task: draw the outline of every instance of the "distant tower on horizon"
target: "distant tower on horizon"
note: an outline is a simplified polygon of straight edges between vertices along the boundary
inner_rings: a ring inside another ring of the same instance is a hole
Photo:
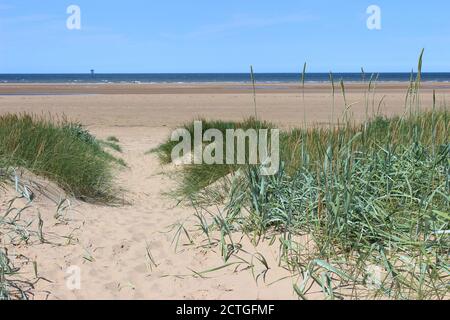
[[[91,75],[92,79],[95,75],[95,70],[93,69],[90,70]]]

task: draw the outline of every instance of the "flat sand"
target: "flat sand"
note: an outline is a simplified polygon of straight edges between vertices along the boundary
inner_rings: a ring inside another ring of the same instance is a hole
[[[95,130],[102,127],[174,127],[198,117],[227,120],[238,120],[254,115],[254,105],[251,86],[239,84],[192,84],[188,85],[110,84],[75,85],[71,84],[0,84],[0,113],[13,112],[31,112],[40,114],[65,115],[69,118],[78,120]],[[267,84],[257,86],[257,109],[259,118],[272,121],[282,126],[297,126],[303,123],[305,112],[308,123],[325,124],[343,117],[344,105],[340,87],[336,84],[335,105],[335,119],[331,119],[332,111],[332,97],[330,84],[306,84],[304,99],[301,87],[295,84]],[[387,115],[402,114],[405,110],[405,100],[408,83],[382,83],[377,85],[375,92],[366,95],[363,84],[346,84],[346,99],[355,120],[364,120],[367,98],[369,113],[378,112]],[[425,83],[422,89],[422,106],[430,109],[432,101],[432,91],[435,90],[440,104],[450,92],[450,83]]]
[[[175,183],[168,174],[173,168],[162,167],[154,155],[145,153],[159,144],[180,124],[198,118],[241,120],[255,114],[251,87],[237,84],[145,85],[53,85],[49,84],[17,85],[0,85],[0,114],[26,112],[63,117],[81,122],[100,138],[116,135],[124,151],[120,155],[130,167],[117,173],[117,184],[124,188],[124,198],[129,204],[116,207],[93,205],[72,200],[66,223],[62,224],[55,218],[56,204],[40,195],[32,206],[41,212],[44,222],[44,231],[54,237],[72,235],[62,245],[39,244],[14,248],[20,253],[37,262],[39,276],[51,281],[38,281],[35,292],[37,299],[277,299],[295,299],[291,284],[297,279],[278,280],[289,274],[277,265],[277,245],[270,246],[266,242],[255,248],[245,239],[246,250],[253,253],[260,252],[268,259],[271,268],[264,283],[261,277],[256,282],[250,270],[235,265],[199,276],[197,273],[224,265],[218,248],[213,251],[198,246],[201,238],[193,236],[198,245],[185,246],[188,240],[182,236],[178,248],[174,244],[175,226],[182,221],[189,228],[195,224],[192,208],[180,206],[165,193],[174,189]],[[308,123],[325,124],[338,121],[344,109],[344,102],[337,88],[335,103],[336,117],[332,120],[332,100],[330,86],[310,83],[306,86],[304,100],[300,86],[291,84],[259,85],[257,91],[257,109],[259,118],[277,123],[284,128],[298,126],[303,122],[304,114]],[[389,116],[405,113],[406,83],[379,84],[375,94],[369,96],[369,111],[374,110]],[[359,84],[347,85],[347,102],[354,117],[357,121],[365,118],[365,100],[363,86]],[[442,104],[450,90],[449,84],[431,83],[424,85],[422,92],[422,108],[431,108],[433,88],[437,91],[438,103]],[[81,272],[81,289],[72,291],[67,285],[67,267],[78,266]],[[5,193],[0,193],[0,212],[4,211],[8,199],[15,194],[11,188]],[[24,276],[34,274],[31,265],[24,267]]]

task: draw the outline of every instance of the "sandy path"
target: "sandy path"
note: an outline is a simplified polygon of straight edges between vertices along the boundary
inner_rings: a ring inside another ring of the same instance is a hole
[[[195,246],[180,246],[176,252],[172,243],[174,232],[166,233],[174,223],[192,218],[193,208],[175,207],[176,203],[168,197],[161,195],[174,187],[174,182],[166,175],[154,155],[145,155],[146,151],[155,146],[164,139],[169,131],[165,128],[112,128],[108,130],[94,128],[94,132],[98,131],[100,138],[104,134],[118,136],[124,150],[122,156],[130,167],[120,172],[116,181],[127,190],[126,199],[132,201],[130,205],[118,207],[105,207],[77,202],[67,216],[71,219],[68,226],[55,226],[53,216],[55,207],[39,200],[36,205],[43,214],[46,225],[44,231],[65,235],[78,225],[82,228],[73,233],[79,242],[63,247],[46,244],[19,249],[19,252],[37,261],[39,268],[39,275],[53,282],[40,281],[37,286],[37,298],[64,299],[265,299],[293,299],[291,280],[284,280],[269,287],[261,281],[257,284],[249,270],[234,272],[235,266],[209,274],[204,278],[194,277],[193,270],[199,272],[220,266],[224,264],[218,252],[204,250]],[[276,266],[276,246],[268,247],[263,244],[260,249],[272,264],[273,269],[268,274],[267,283],[277,280],[288,273]],[[67,269],[74,266],[79,267],[81,274],[81,290],[71,290],[67,286]],[[157,266],[152,265],[147,256],[147,248],[149,248]],[[187,243],[185,237],[181,243]],[[28,275],[32,273],[29,266]]]

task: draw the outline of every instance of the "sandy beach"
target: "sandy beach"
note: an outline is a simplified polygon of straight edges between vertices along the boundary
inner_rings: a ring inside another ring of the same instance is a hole
[[[251,85],[235,84],[173,84],[169,85],[111,84],[74,85],[70,84],[0,84],[0,112],[30,112],[40,114],[65,115],[72,120],[77,120],[92,129],[111,127],[175,127],[199,117],[211,119],[238,120],[255,115]],[[330,84],[306,84],[304,99],[302,89],[298,84],[267,84],[257,86],[257,99],[258,115],[261,119],[272,121],[283,127],[297,126],[303,122],[305,104],[308,123],[325,124],[331,121],[332,97]],[[381,114],[389,116],[402,114],[405,110],[405,99],[408,83],[381,83],[376,86],[376,90],[368,95],[369,109],[379,110]],[[364,92],[368,84],[346,84],[346,96],[355,120],[365,119],[365,101]],[[436,90],[438,104],[442,103],[450,92],[450,83],[424,83],[421,90],[423,108],[430,108],[432,101],[432,91]],[[344,110],[344,101],[338,85],[336,83],[335,107],[336,113],[335,123],[341,117]]]
[[[37,299],[291,299],[296,299],[288,272],[277,265],[278,247],[263,243],[255,249],[246,239],[247,250],[254,253],[261,252],[269,259],[270,268],[265,283],[260,279],[256,282],[249,270],[236,270],[234,265],[201,276],[197,273],[224,265],[219,253],[196,246],[185,246],[189,239],[181,238],[181,244],[175,249],[173,226],[182,221],[189,228],[195,224],[192,208],[180,206],[171,198],[165,194],[173,189],[175,184],[169,174],[173,168],[161,166],[155,155],[145,153],[159,144],[179,125],[197,118],[229,120],[241,120],[253,115],[253,99],[251,86],[238,84],[128,85],[123,84],[97,85],[4,84],[0,86],[0,114],[25,112],[63,117],[82,123],[99,138],[114,136],[118,138],[123,151],[120,155],[129,166],[118,172],[116,182],[124,189],[123,197],[129,204],[113,207],[88,204],[73,200],[67,215],[67,222],[62,224],[54,217],[57,204],[43,196],[38,196],[31,210],[40,210],[44,223],[44,231],[56,237],[71,235],[70,241],[61,241],[65,245],[45,244],[15,248],[19,253],[37,261],[39,277],[48,279],[37,282],[35,294]],[[258,85],[257,94],[258,115],[261,119],[269,120],[284,128],[299,126],[302,122],[305,108],[308,123],[323,125],[337,120],[345,108],[341,94],[336,94],[336,119],[331,119],[331,90],[328,84],[307,84],[303,101],[301,87],[293,84]],[[406,83],[383,83],[378,85],[373,100],[375,109],[380,109],[381,114],[389,116],[402,114],[405,110]],[[348,84],[347,89],[347,100],[355,120],[363,120],[365,115],[363,84]],[[422,90],[422,108],[431,108],[432,91],[436,90],[439,104],[450,94],[450,85],[445,83],[425,83]],[[71,266],[79,266],[81,271],[81,290],[71,290],[66,286],[67,270]],[[0,197],[0,213],[6,208],[7,202],[15,193],[9,187]],[[27,263],[22,276],[33,274],[33,265]],[[148,251],[152,255],[154,263],[149,260]]]

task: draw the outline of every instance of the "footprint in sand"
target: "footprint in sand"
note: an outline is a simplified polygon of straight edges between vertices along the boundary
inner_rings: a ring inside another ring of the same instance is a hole
[[[113,246],[112,248],[113,252],[113,256],[121,255],[129,251],[131,247],[131,246],[126,240],[124,241],[123,241],[118,245]]]

